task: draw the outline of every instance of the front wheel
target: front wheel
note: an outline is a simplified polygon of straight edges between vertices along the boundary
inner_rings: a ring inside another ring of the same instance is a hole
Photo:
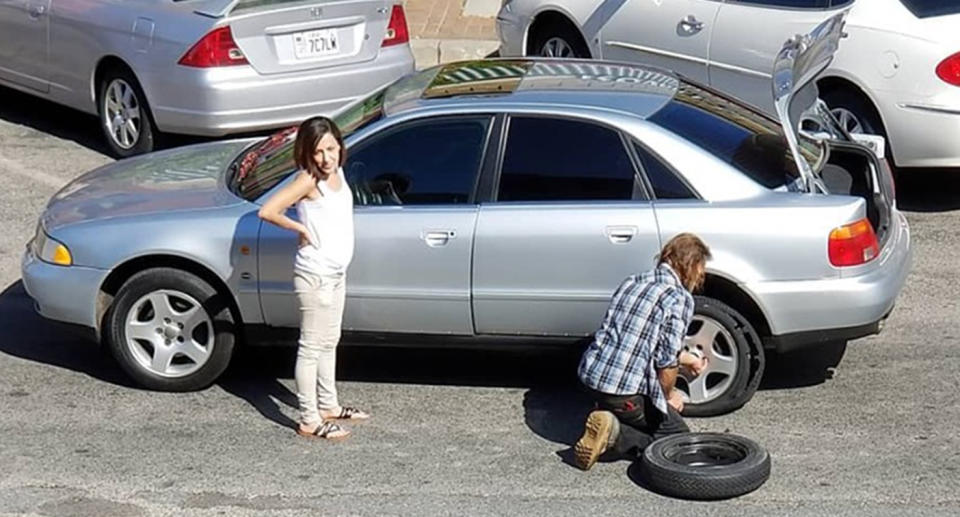
[[[709,360],[708,367],[700,376],[693,378],[686,376],[682,369],[677,381],[677,388],[684,396],[684,416],[712,416],[729,412],[741,407],[751,399],[758,386],[763,369],[765,358],[759,338],[750,323],[735,309],[715,299],[704,296],[696,296],[695,313],[685,340],[684,349],[697,349]]]
[[[153,268],[135,274],[120,289],[107,315],[105,333],[109,348],[123,370],[139,384],[149,389],[164,391],[189,391],[205,388],[215,381],[226,368],[230,360],[236,339],[235,323],[227,298],[199,277],[181,270],[169,268]]]

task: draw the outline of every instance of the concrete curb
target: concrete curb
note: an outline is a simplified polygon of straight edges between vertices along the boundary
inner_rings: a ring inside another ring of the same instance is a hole
[[[471,59],[481,59],[490,55],[499,49],[499,40],[442,39],[414,39],[409,42],[414,55],[417,70],[438,64]]]

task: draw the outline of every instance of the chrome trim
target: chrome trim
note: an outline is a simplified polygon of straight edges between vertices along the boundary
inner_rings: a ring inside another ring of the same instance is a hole
[[[766,79],[772,79],[772,74],[761,72],[746,68],[719,62],[714,62],[710,61],[708,66],[721,68],[725,70],[736,72]]]
[[[901,108],[913,109],[943,114],[960,115],[960,108],[950,108],[935,106],[930,106],[906,103],[900,103],[896,105]]]
[[[666,51],[654,48],[617,41],[610,41],[605,44],[611,46],[625,48],[631,50],[646,52],[667,57],[682,59],[701,64],[708,64],[708,60],[684,54]]]

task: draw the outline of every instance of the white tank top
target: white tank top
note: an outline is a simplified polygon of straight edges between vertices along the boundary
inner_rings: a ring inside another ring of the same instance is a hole
[[[354,247],[353,202],[352,193],[343,177],[342,168],[339,172],[341,179],[341,188],[337,191],[333,191],[322,181],[317,183],[317,187],[323,195],[316,199],[305,198],[297,203],[296,208],[300,222],[305,225],[313,243],[300,247],[295,259],[294,268],[300,270],[319,275],[338,275],[344,273],[352,258]]]

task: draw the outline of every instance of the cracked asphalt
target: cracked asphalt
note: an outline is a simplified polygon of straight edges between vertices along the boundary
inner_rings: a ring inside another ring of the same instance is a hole
[[[0,515],[72,516],[421,515],[709,515],[960,516],[960,402],[960,306],[960,171],[905,171],[898,180],[898,194],[912,227],[915,257],[911,276],[882,335],[771,358],[760,390],[746,407],[728,416],[688,420],[693,430],[730,431],[754,438],[772,453],[772,478],[758,491],[733,500],[709,503],[681,502],[653,494],[637,484],[629,463],[602,463],[586,474],[570,466],[570,445],[576,440],[589,405],[577,391],[573,371],[576,359],[568,354],[409,349],[343,348],[339,357],[342,399],[372,411],[373,421],[353,426],[354,436],[342,445],[314,442],[294,436],[293,347],[246,350],[219,383],[202,392],[179,394],[147,392],[133,387],[108,357],[61,326],[36,316],[19,280],[20,255],[49,196],[70,179],[107,161],[95,118],[0,88],[0,217],[0,407]]]

